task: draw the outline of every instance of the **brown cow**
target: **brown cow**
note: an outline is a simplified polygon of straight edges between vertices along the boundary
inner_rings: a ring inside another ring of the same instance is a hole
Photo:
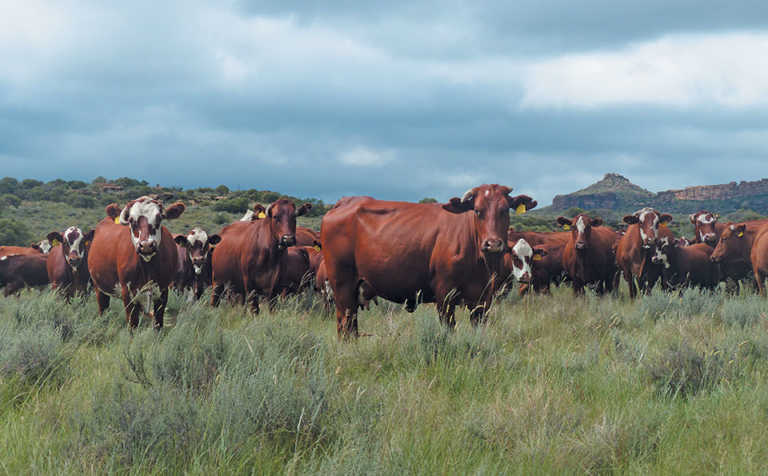
[[[725,263],[736,260],[748,261],[751,265],[760,294],[765,296],[765,279],[768,272],[768,225],[762,220],[759,221],[735,224],[729,223],[721,233],[719,241],[710,258],[717,263]]]
[[[720,234],[726,225],[716,222],[720,216],[705,210],[702,210],[689,216],[690,222],[694,225],[695,235],[692,243],[705,243],[713,247],[716,246]]]
[[[25,287],[41,287],[49,284],[46,266],[48,256],[38,252],[36,255],[8,255],[0,257],[0,287],[4,287],[4,297],[16,293]]]
[[[122,298],[128,323],[132,328],[138,325],[142,294],[146,293],[147,307],[157,291],[159,296],[153,300],[154,328],[161,328],[168,295],[168,288],[173,281],[177,260],[177,248],[172,235],[162,224],[162,219],[176,219],[186,210],[184,204],[179,202],[166,208],[157,200],[145,196],[129,202],[118,214],[119,209],[114,203],[107,207],[107,217],[97,225],[88,257],[88,266],[94,286],[97,291],[99,314],[103,314],[110,301],[110,296]]]
[[[525,239],[521,238],[513,243],[508,241],[508,248],[504,255],[504,265],[509,276],[507,280],[507,285],[511,286],[513,279],[524,285],[532,284],[534,273],[533,269],[537,261],[541,261],[548,253],[539,247],[533,248]]]
[[[38,243],[34,243],[28,247],[20,246],[14,246],[8,245],[0,246],[0,257],[11,255],[20,255],[35,256],[40,254],[47,255],[53,247],[51,243],[47,238]]]
[[[357,309],[360,303],[360,291],[368,297],[376,295],[398,303],[406,302],[407,310],[414,310],[418,296],[425,302],[435,302],[441,321],[452,328],[455,324],[454,311],[457,304],[466,304],[471,310],[471,322],[477,324],[490,304],[496,289],[507,276],[503,266],[503,253],[506,248],[506,232],[509,226],[509,210],[524,206],[531,210],[537,203],[528,196],[509,197],[510,188],[494,184],[476,187],[446,204],[421,204],[376,200],[369,197],[351,197],[340,200],[323,218],[321,230],[325,266],[336,304],[338,336],[358,335]]]
[[[52,289],[62,291],[67,301],[77,293],[83,295],[87,292],[90,279],[87,263],[87,254],[94,235],[94,229],[84,234],[80,228],[73,226],[66,229],[63,233],[55,232],[49,233],[47,238],[50,243],[61,243],[50,251],[47,262],[47,273]]]
[[[209,235],[201,228],[195,227],[186,235],[175,235],[174,240],[177,245],[177,262],[176,275],[174,281],[174,287],[181,292],[187,289],[193,289],[194,300],[199,300],[205,290],[212,282],[211,254],[214,247],[222,240],[218,234]]]
[[[296,231],[296,246],[307,246],[312,247],[314,246],[321,247],[321,241],[320,236],[318,233],[311,229],[304,227],[297,226]]]
[[[623,221],[629,225],[625,233],[616,244],[616,264],[628,285],[631,298],[635,298],[637,294],[636,280],[641,291],[649,293],[656,282],[662,274],[661,264],[653,264],[652,259],[659,236],[675,239],[673,235],[666,225],[673,220],[670,214],[662,214],[652,208],[644,208],[631,215],[624,216]],[[614,285],[618,290],[620,275],[616,274]]]
[[[665,280],[673,287],[684,287],[695,286],[713,290],[720,280],[718,266],[709,259],[714,249],[705,243],[701,243],[685,246],[682,240],[671,240],[667,237],[662,237],[656,245],[652,262],[662,265]]]
[[[247,298],[253,312],[259,313],[258,299],[259,295],[267,296],[271,304],[277,292],[280,272],[280,262],[286,248],[295,245],[296,217],[303,215],[311,208],[311,204],[307,203],[297,209],[291,200],[281,199],[269,205],[264,212],[264,217],[253,221],[239,221],[229,225],[220,232],[221,242],[214,250],[212,257],[213,281],[212,305],[217,306],[226,288],[239,296],[243,304]]]
[[[612,229],[602,226],[603,222],[601,218],[592,218],[582,213],[571,219],[562,216],[557,219],[558,224],[571,231],[571,238],[563,250],[562,257],[563,267],[573,283],[574,295],[584,295],[584,285],[592,284],[598,295],[612,291],[614,284],[613,279],[616,272],[614,249],[614,245],[618,237]]]

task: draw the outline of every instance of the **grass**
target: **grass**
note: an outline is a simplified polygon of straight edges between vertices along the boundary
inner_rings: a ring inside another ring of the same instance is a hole
[[[48,292],[26,291],[21,297],[0,300],[0,472],[7,473],[101,474],[106,473],[410,474],[651,473],[765,473],[768,468],[768,346],[767,301],[751,294],[730,298],[693,291],[671,295],[658,292],[637,301],[589,296],[574,301],[569,289],[560,288],[550,297],[510,297],[493,308],[487,325],[472,329],[464,312],[454,333],[439,326],[433,306],[423,305],[413,315],[387,302],[361,314],[361,330],[374,335],[349,342],[337,341],[333,319],[323,314],[320,301],[306,296],[286,301],[274,312],[253,317],[235,305],[215,309],[171,295],[167,328],[157,333],[146,323],[133,333],[125,328],[121,307],[114,304],[103,318],[97,318],[94,298],[67,304]]]

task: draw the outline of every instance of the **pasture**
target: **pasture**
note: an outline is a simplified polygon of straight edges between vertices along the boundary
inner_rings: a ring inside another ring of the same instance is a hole
[[[68,305],[49,291],[25,290],[20,297],[0,300],[0,469],[8,474],[49,473],[63,474],[146,473],[430,474],[633,473],[765,473],[768,468],[768,301],[747,291],[735,298],[689,290],[682,296],[657,292],[630,303],[623,286],[621,298],[573,297],[570,288],[555,289],[552,297],[509,295],[489,312],[487,325],[471,328],[466,311],[457,314],[458,327],[452,333],[439,325],[433,305],[421,305],[413,315],[385,301],[360,315],[360,330],[372,335],[349,341],[338,341],[333,318],[324,315],[318,297],[301,295],[253,318],[241,306],[223,305],[218,310],[171,293],[166,328],[157,333],[144,321],[133,334],[126,326],[122,306],[116,303],[99,319],[94,296]]]

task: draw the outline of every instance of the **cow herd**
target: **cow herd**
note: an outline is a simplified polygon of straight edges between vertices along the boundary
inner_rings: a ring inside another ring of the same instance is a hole
[[[198,299],[211,286],[211,305],[217,306],[223,298],[235,299],[258,314],[260,297],[273,307],[279,296],[299,292],[311,284],[323,296],[328,310],[335,305],[338,336],[358,336],[357,313],[378,297],[403,304],[411,313],[419,303],[435,303],[440,320],[449,328],[455,325],[455,306],[467,306],[472,324],[480,323],[495,297],[518,282],[520,293],[549,293],[551,286],[570,280],[575,296],[583,295],[587,286],[599,295],[617,293],[621,277],[627,282],[630,296],[649,292],[658,281],[666,291],[691,286],[713,289],[725,279],[733,285],[753,274],[760,293],[765,294],[764,282],[768,268],[768,220],[723,224],[711,213],[703,210],[689,217],[696,230],[693,242],[675,237],[668,227],[672,217],[647,207],[623,218],[627,229],[615,230],[603,224],[602,219],[581,214],[556,219],[563,231],[549,233],[517,231],[510,228],[510,212],[523,213],[538,204],[528,195],[511,196],[509,186],[481,185],[443,204],[384,201],[365,196],[341,198],[323,217],[320,234],[296,225],[296,219],[311,209],[310,203],[297,207],[291,200],[279,199],[265,208],[258,204],[242,218],[213,235],[196,226],[186,235],[172,235],[163,223],[178,217],[186,210],[181,202],[166,207],[153,197],[141,197],[121,207],[114,203],[106,207],[106,217],[87,233],[76,227],[50,233],[44,241],[31,247],[0,246],[0,281],[6,296],[26,286],[49,285],[67,299],[94,289],[101,315],[114,297],[122,301],[128,324],[135,328],[143,311],[154,318],[154,325],[161,328],[170,287]]]

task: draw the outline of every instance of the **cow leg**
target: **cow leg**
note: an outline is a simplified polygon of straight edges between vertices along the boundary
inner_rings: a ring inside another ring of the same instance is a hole
[[[358,296],[358,283],[346,281],[342,284],[337,282],[337,286],[334,290],[334,297],[336,305],[337,327],[337,333],[339,337],[358,337],[358,333],[357,310],[359,305],[357,300]]]
[[[582,296],[585,294],[584,287],[585,283],[580,280],[581,279],[575,278],[573,280],[573,287],[574,295],[577,296]]]
[[[155,317],[154,327],[157,331],[163,327],[164,319],[164,312],[167,304],[168,294],[168,288],[165,288],[161,293],[159,298],[155,300],[153,308],[154,312],[154,319]]]
[[[214,307],[218,307],[221,299],[222,294],[224,291],[224,286],[220,284],[214,283],[212,289],[211,299],[210,304]]]
[[[470,322],[474,328],[480,324],[484,322],[486,306],[481,304],[481,305],[477,306],[473,309],[470,310]]]
[[[102,316],[104,312],[109,306],[110,300],[110,296],[100,291],[97,291],[97,295],[98,311],[99,316]]]
[[[131,328],[135,328],[138,326],[140,310],[140,304],[135,303],[132,295],[128,288],[124,286],[122,290],[122,298],[126,314],[127,322]]]
[[[623,271],[624,278],[628,285],[630,297],[631,299],[635,299],[637,295],[637,289],[635,285],[634,277],[631,272]]]
[[[758,290],[759,295],[765,297],[766,295],[765,286],[765,282],[766,274],[759,270],[756,265],[753,270]]]

